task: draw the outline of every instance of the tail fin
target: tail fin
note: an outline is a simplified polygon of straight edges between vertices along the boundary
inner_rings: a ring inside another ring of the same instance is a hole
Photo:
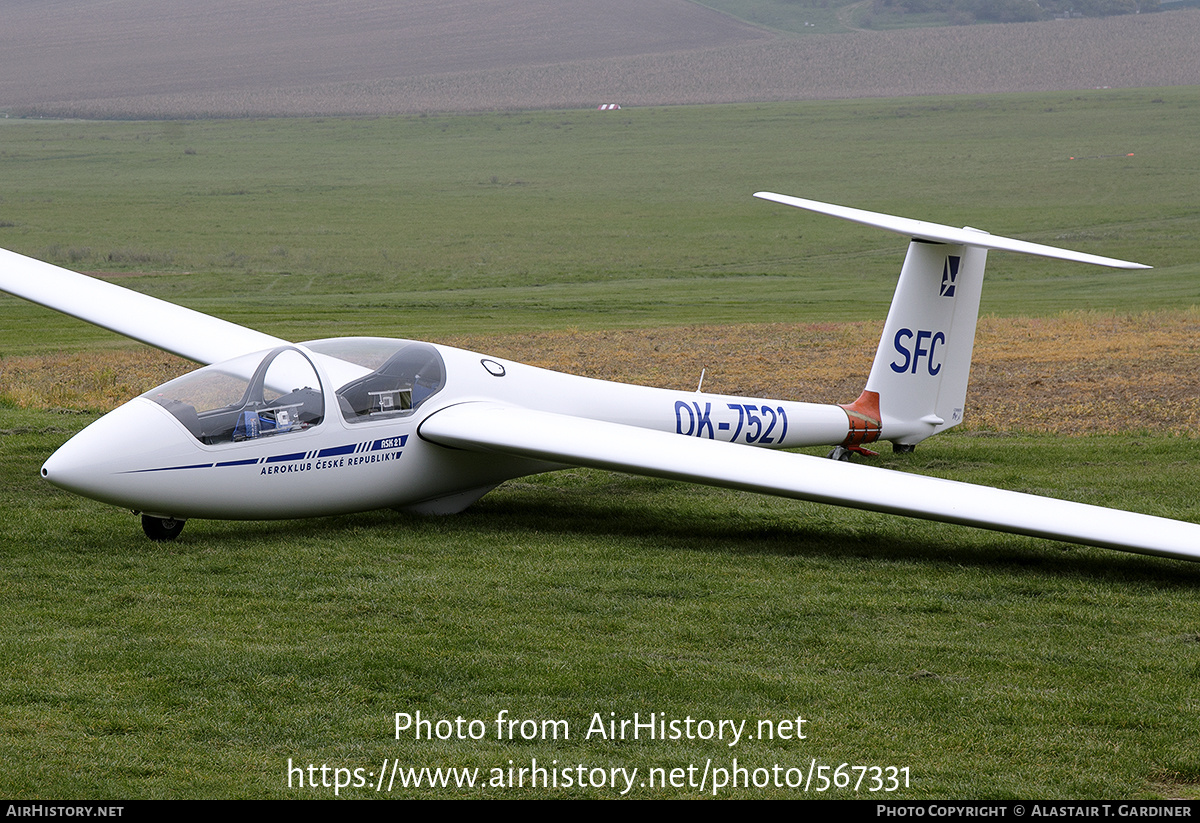
[[[893,441],[898,449],[906,450],[927,437],[960,423],[963,415],[985,266],[989,248],[1128,269],[1145,269],[1149,266],[992,235],[969,228],[957,228],[759,191],[757,197],[908,235],[911,240],[865,391],[855,403],[845,406],[853,429],[846,445],[855,445],[881,438]]]
[[[987,249],[974,246],[943,244],[912,240],[908,250],[866,388],[879,396],[883,436],[901,446],[910,446],[942,430],[958,424],[963,418]]]

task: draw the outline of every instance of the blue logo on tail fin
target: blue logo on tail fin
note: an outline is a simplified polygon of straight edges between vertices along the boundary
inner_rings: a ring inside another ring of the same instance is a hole
[[[959,270],[961,256],[947,255],[940,288],[939,296],[951,298],[955,296],[956,281]]]

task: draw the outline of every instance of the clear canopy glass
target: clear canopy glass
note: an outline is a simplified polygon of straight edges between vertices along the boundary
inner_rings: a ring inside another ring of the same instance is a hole
[[[142,396],[165,407],[200,441],[207,444],[237,442],[301,431],[320,423],[324,416],[324,403],[319,379],[311,361],[295,347],[284,346],[265,352],[257,352],[197,370],[153,389]]]
[[[441,390],[445,382],[445,365],[435,346],[420,342],[380,338],[340,338],[304,344],[314,352],[338,358],[372,370],[370,373],[347,382],[336,390],[339,409],[346,422],[354,424],[412,414],[424,401]]]

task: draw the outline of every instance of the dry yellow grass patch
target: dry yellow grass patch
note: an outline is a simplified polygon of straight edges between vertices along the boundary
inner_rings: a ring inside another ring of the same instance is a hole
[[[1073,313],[1051,318],[981,318],[965,425],[968,429],[1023,430],[1065,434],[1139,430],[1192,435],[1200,425],[1200,311],[1176,311],[1133,315]],[[587,331],[565,330],[503,336],[463,336],[439,341],[541,366],[598,378],[694,391],[703,368],[705,391],[835,403],[852,401],[863,388],[880,332],[879,323],[687,326],[652,330]],[[187,361],[145,348],[0,360],[0,404],[25,408],[108,409],[192,367]]]
[[[108,410],[163,382],[194,368],[194,363],[154,349],[139,347],[135,348],[48,355],[0,358],[0,407],[9,406],[38,409]]]
[[[1064,433],[1096,431],[1109,432],[1143,429],[1180,434],[1195,433],[1200,423],[1200,314],[1194,310],[1117,316],[1091,313],[1074,313],[1050,319],[986,319],[981,323],[976,346],[980,353],[973,370],[969,412],[971,426],[1001,429],[1015,428]]]
[[[970,429],[1025,430],[1064,434],[1144,430],[1187,435],[1200,429],[1200,311],[1179,311],[1129,315],[1077,312],[1050,318],[980,318],[965,427]],[[499,338],[463,337],[448,342],[547,367],[600,378],[693,390],[705,368],[705,391],[839,403],[854,401],[866,382],[882,323],[730,325],[726,326],[597,332],[559,331]]]

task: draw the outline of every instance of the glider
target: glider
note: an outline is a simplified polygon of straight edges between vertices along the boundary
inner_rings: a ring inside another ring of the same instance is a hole
[[[74,436],[45,462],[40,474],[50,483],[77,494],[138,512],[148,537],[173,540],[189,518],[262,519],[320,516],[391,507],[430,513],[458,513],[505,480],[569,466],[586,466],[764,493],[1180,559],[1200,560],[1200,525],[856,464],[843,459],[872,441],[889,440],[901,452],[962,421],[987,251],[1007,251],[1128,269],[1148,266],[937,224],[763,192],[755,197],[888,230],[911,239],[866,388],[853,404],[827,405],[649,388],[568,375],[442,345],[382,338],[340,338],[293,343],[17,254],[0,251],[0,289],[206,365],[121,405]],[[828,444],[835,461],[777,450]]]

